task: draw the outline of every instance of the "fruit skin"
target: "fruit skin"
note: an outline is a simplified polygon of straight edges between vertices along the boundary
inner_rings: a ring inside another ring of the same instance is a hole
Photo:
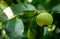
[[[45,25],[49,25],[52,24],[53,20],[53,19],[52,15],[47,12],[42,12],[36,17],[36,21],[39,26],[42,27]]]

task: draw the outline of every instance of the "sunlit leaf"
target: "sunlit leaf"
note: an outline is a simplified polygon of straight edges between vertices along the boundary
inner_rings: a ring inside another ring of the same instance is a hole
[[[0,5],[0,10],[2,10],[6,8],[6,6],[4,6],[1,2]]]
[[[15,15],[18,14],[20,14],[20,12],[27,11],[32,11],[36,10],[34,6],[29,4],[23,4],[19,5],[21,4],[15,4],[17,5],[12,5],[11,8]]]

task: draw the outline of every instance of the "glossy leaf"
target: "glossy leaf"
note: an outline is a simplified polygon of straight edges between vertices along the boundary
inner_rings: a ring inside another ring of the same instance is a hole
[[[36,10],[34,6],[29,4],[23,4],[19,5],[21,4],[15,4],[17,5],[12,5],[11,8],[15,15],[18,14],[19,16],[20,12],[28,11],[32,11]]]
[[[15,18],[13,19],[12,19],[6,22],[4,26],[5,30],[6,28],[7,34],[11,39],[17,38],[15,37],[19,36],[23,36],[24,28],[24,27],[23,23],[21,19],[17,19]]]
[[[2,21],[6,21],[6,20],[9,20],[15,17],[15,16],[17,16],[17,15],[21,15],[22,12],[24,12],[24,11],[33,11],[36,10],[35,7],[29,4],[21,4],[20,6],[19,4],[13,5],[11,7],[8,7],[4,9],[2,14],[0,14],[1,15],[0,18],[2,19]],[[2,17],[4,15],[4,18]],[[6,16],[8,16],[6,17]],[[8,17],[8,18],[7,17]],[[7,18],[7,19],[6,19]],[[4,20],[5,19],[5,20]]]
[[[60,4],[58,4],[58,5],[52,8],[52,12],[56,11],[60,11]]]

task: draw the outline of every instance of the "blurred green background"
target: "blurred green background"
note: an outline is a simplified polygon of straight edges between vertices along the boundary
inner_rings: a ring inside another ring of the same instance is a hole
[[[60,0],[0,0],[0,39],[60,39]],[[43,27],[43,28],[37,25],[36,22],[36,17],[40,12],[44,12],[42,11],[47,11],[49,13],[53,16],[53,22],[50,27]],[[10,20],[8,16],[13,12],[14,17],[13,18],[11,15]],[[10,14],[6,14],[6,13],[10,13]],[[47,31],[50,29],[51,31]],[[10,12],[11,10],[12,12]],[[5,11],[4,12],[4,10],[5,10]],[[53,27],[53,25],[54,25],[54,26]],[[52,29],[53,29],[54,30],[52,30]]]

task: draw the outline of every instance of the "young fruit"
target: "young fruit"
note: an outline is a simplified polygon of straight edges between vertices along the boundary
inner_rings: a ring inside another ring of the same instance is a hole
[[[54,31],[56,27],[56,25],[52,24],[54,25],[48,25],[48,32]]]
[[[46,12],[42,12],[36,17],[36,21],[39,26],[43,27],[44,25],[48,25],[52,24],[53,20],[53,19],[52,15]]]

